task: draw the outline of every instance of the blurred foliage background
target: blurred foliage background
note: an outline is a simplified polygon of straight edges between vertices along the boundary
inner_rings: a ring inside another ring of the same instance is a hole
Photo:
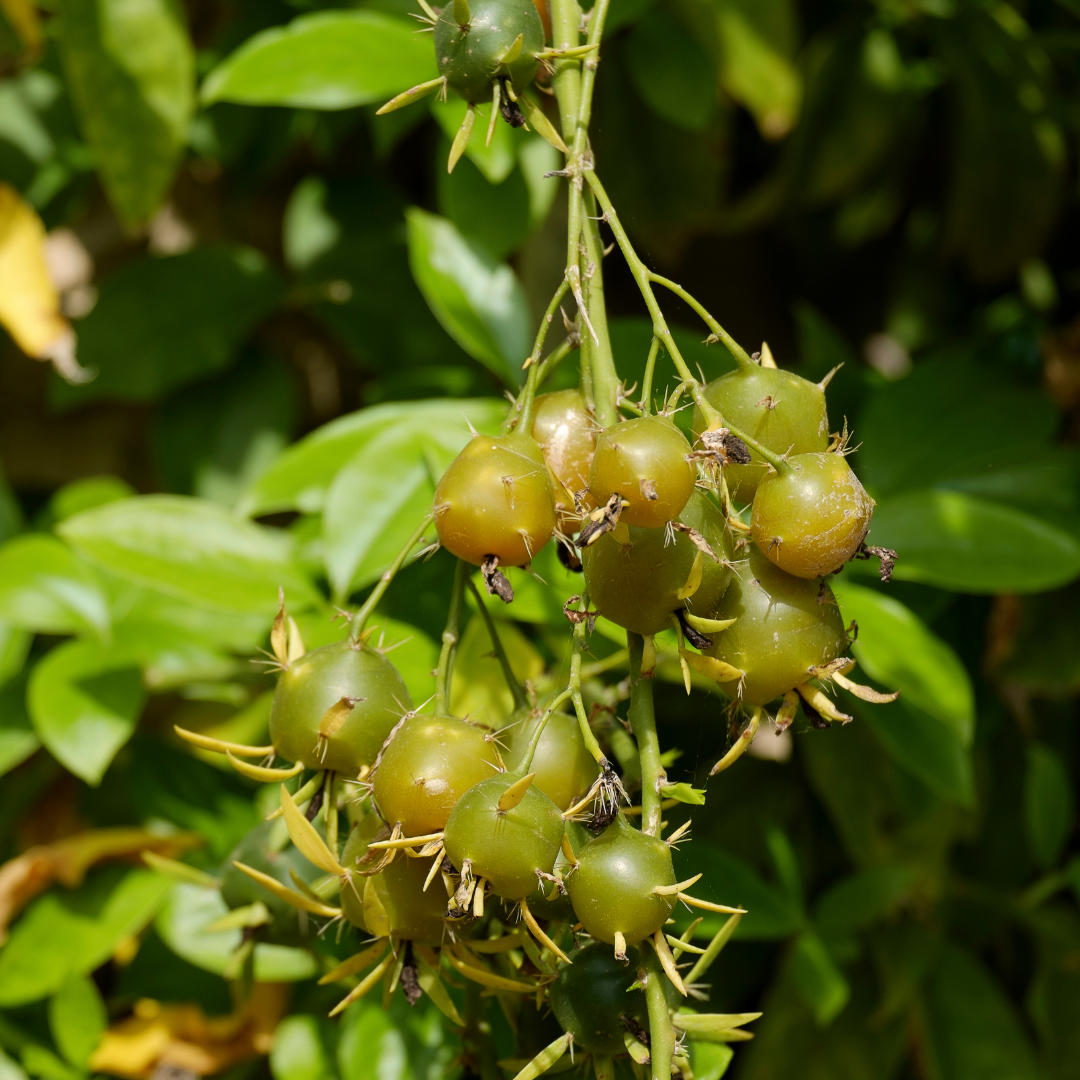
[[[236,934],[198,934],[216,909],[195,886],[173,886],[134,858],[149,848],[213,870],[267,809],[266,795],[177,744],[172,723],[256,742],[265,728],[271,682],[252,667],[284,586],[311,647],[343,633],[328,617],[374,581],[430,503],[434,480],[474,425],[493,429],[563,267],[566,217],[554,150],[502,124],[490,149],[476,139],[452,176],[443,163],[464,105],[424,103],[375,121],[377,103],[432,73],[431,55],[402,0],[334,4],[300,0],[0,0],[0,386],[0,859],[0,1079],[202,1075],[332,1080],[468,1074],[468,1057],[431,1008],[362,1004],[331,1025],[311,953],[261,946],[256,997],[240,1003],[225,977]],[[766,339],[780,362],[813,379],[844,363],[829,392],[832,422],[854,428],[857,471],[878,502],[872,538],[901,552],[892,586],[848,569],[836,590],[862,627],[856,654],[866,674],[905,697],[839,730],[758,737],[752,757],[711,785],[683,862],[707,873],[710,897],[751,908],[718,969],[712,1000],[722,1010],[766,1012],[731,1069],[738,1080],[1066,1080],[1080,1063],[1080,884],[1076,808],[1080,760],[1080,242],[1080,3],[1069,0],[613,0],[593,127],[597,165],[645,260],[695,293],[749,349]],[[448,557],[408,569],[380,609],[381,625],[416,700],[425,700],[449,590]],[[522,577],[506,631],[519,673],[536,679],[564,650],[563,599],[577,588],[546,551],[542,585]],[[682,749],[671,776],[700,782],[728,739],[720,701],[658,686],[662,744]],[[617,254],[605,266],[616,361],[628,386],[641,377],[651,332],[633,282]],[[456,710],[510,711],[477,623],[464,642]],[[710,379],[731,362],[676,305],[680,341]],[[576,381],[570,360],[552,385]]]

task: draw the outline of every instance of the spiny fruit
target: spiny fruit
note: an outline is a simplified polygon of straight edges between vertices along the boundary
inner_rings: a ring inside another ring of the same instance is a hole
[[[439,14],[434,26],[434,41],[439,71],[449,87],[471,104],[480,104],[490,101],[493,95],[492,81],[496,78],[508,79],[516,93],[522,92],[535,78],[539,65],[537,55],[544,47],[543,27],[533,0],[449,0]]]
[[[455,804],[464,793],[482,780],[489,778],[499,768],[494,746],[480,730],[455,717],[416,715],[406,719],[387,744],[374,772],[373,796],[381,816],[390,826],[400,822],[404,836],[422,835],[442,830]]]
[[[589,414],[584,396],[580,390],[570,389],[538,396],[535,401],[532,434],[542,449],[546,461],[556,481],[555,498],[560,527],[566,534],[576,531],[576,511],[574,495],[587,490],[591,463],[596,446],[598,427],[594,418]]]
[[[532,774],[508,773],[490,777],[469,790],[456,803],[446,825],[444,838],[446,853],[455,867],[461,870],[466,859],[470,863],[473,877],[488,879],[495,894],[514,901],[529,896],[537,887],[539,874],[551,874],[565,830],[562,815],[555,803],[532,783]]]
[[[731,579],[729,564],[733,549],[723,514],[703,492],[692,492],[676,522],[695,531],[714,552],[715,558],[705,555],[686,532],[678,529],[630,527],[627,531],[629,543],[619,543],[618,530],[605,534],[581,552],[589,598],[601,615],[637,634],[651,635],[672,627],[672,613],[683,609],[706,618],[711,617]]]
[[[573,1035],[576,1044],[599,1055],[625,1054],[624,1034],[627,1029],[623,1018],[630,1018],[638,1027],[646,1023],[647,1009],[644,992],[640,988],[630,989],[638,978],[640,959],[638,948],[628,948],[626,962],[615,959],[608,945],[596,941],[571,954],[571,965],[563,965],[550,989],[551,1005],[559,1024]]]
[[[800,454],[825,450],[829,443],[829,428],[823,384],[815,384],[789,371],[747,363],[706,385],[705,397],[721,414],[725,422],[737,428],[773,452],[779,454]],[[731,496],[738,503],[751,503],[759,484],[768,473],[768,465],[751,450],[751,464],[725,466],[725,475]],[[699,406],[695,407],[691,427],[696,439],[709,427]]]
[[[625,500],[620,520],[626,524],[656,529],[679,515],[695,488],[696,471],[687,459],[691,449],[685,437],[667,416],[645,416],[613,425],[603,430],[598,438],[590,470],[589,490],[598,505],[604,505],[614,493]]]
[[[874,504],[842,454],[834,452],[798,454],[788,459],[781,470],[761,480],[753,500],[751,527],[753,539],[770,560],[786,572],[802,578],[817,578],[839,569],[855,554],[868,531]]]
[[[810,667],[825,665],[843,654],[849,644],[840,612],[830,588],[825,582],[794,577],[777,568],[753,547],[747,564],[740,567],[718,609],[717,618],[736,620],[730,627],[716,636],[714,646],[705,653],[745,672],[741,687],[737,680],[721,684],[723,690],[751,706],[762,706],[808,680]]]
[[[554,713],[548,719],[539,740],[529,770],[535,773],[534,786],[550,798],[560,810],[565,811],[583,797],[598,775],[598,767],[586,747],[576,716],[564,713]],[[540,720],[531,717],[514,728],[510,748],[511,769],[517,769]]]
[[[633,945],[652,935],[664,925],[676,902],[675,894],[655,893],[656,886],[670,886],[676,883],[670,849],[664,841],[634,829],[621,813],[609,827],[577,853],[579,865],[565,880],[576,915],[590,935],[599,941],[614,944],[619,933],[627,945]]]
[[[409,693],[397,669],[376,649],[343,641],[320,647],[291,662],[280,677],[274,694],[270,719],[270,738],[278,755],[312,769],[328,769],[355,777],[363,767],[372,765],[386,737],[404,713],[413,708]]]
[[[554,487],[540,445],[529,435],[516,433],[502,438],[476,436],[466,445],[441,478],[435,494],[435,522],[440,542],[454,555],[476,566],[493,555],[501,566],[520,566],[529,562],[550,538],[556,525]]]

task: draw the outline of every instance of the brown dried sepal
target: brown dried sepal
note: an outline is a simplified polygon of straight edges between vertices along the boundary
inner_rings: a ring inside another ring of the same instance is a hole
[[[580,624],[588,619],[590,624],[589,629],[591,634],[593,625],[598,614],[596,611],[580,611],[573,609],[571,605],[578,603],[581,599],[580,594],[575,594],[568,598],[563,607],[563,611],[566,618],[575,626]]]
[[[400,981],[406,1001],[411,1006],[415,1006],[423,994],[419,981],[418,968],[412,950],[411,943],[406,943],[406,954],[404,964],[401,972]]]
[[[602,508],[592,511],[588,516],[588,520],[578,536],[577,545],[579,549],[589,546],[597,540],[604,534],[613,530],[618,524],[623,504],[621,497],[617,494],[613,494]]]
[[[677,520],[672,520],[669,524],[673,530],[683,533],[693,543],[696,548],[715,562],[719,563],[719,558],[703,535],[696,529]]]
[[[639,488],[643,498],[649,501],[658,501],[658,496],[657,489],[655,483],[651,480],[642,478],[639,482]]]
[[[900,557],[895,550],[879,546],[871,546],[863,542],[852,558],[858,560],[867,560],[871,558],[878,558],[880,563],[879,574],[881,582],[887,583],[891,581],[896,560]]]
[[[496,596],[508,605],[514,598],[513,589],[508,579],[498,568],[498,557],[494,555],[485,555],[481,565],[481,572],[488,595]]]
[[[703,650],[711,647],[713,643],[710,638],[699,632],[686,621],[684,612],[681,608],[676,614],[684,636],[696,649]]]
[[[703,432],[699,440],[706,449],[718,457],[722,464],[734,464],[739,465],[751,463],[751,454],[745,443],[726,428],[719,429]]]

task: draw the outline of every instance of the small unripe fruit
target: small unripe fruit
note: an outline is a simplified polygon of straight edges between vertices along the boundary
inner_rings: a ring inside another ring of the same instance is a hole
[[[843,654],[848,644],[841,614],[831,590],[825,582],[794,577],[776,567],[754,548],[750,549],[748,565],[740,566],[717,612],[718,619],[735,619],[734,624],[714,637],[714,645],[706,653],[744,671],[740,700],[751,706],[763,706],[809,679],[809,668],[824,665]],[[739,683],[734,681],[720,685],[732,698],[740,695]]]
[[[546,461],[556,481],[555,498],[561,529],[565,532],[576,531],[577,520],[574,495],[588,488],[590,468],[597,441],[598,426],[588,411],[584,397],[580,390],[569,389],[536,397],[532,434],[541,447]]]
[[[694,491],[676,520],[696,530],[709,543],[719,561],[702,555],[700,561],[701,582],[687,595],[687,586],[699,557],[699,549],[683,531],[673,531],[670,536],[664,528],[628,528],[629,544],[621,544],[613,531],[605,534],[582,551],[582,560],[590,601],[603,616],[637,634],[650,635],[672,628],[672,614],[680,609],[707,618],[713,614],[731,578],[731,571],[724,561],[732,559],[732,544],[722,512],[704,493]]]
[[[575,952],[571,958],[572,964],[562,966],[550,990],[551,1006],[562,1028],[572,1034],[576,1044],[596,1054],[608,1056],[625,1053],[623,1017],[628,1017],[641,1027],[647,1016],[645,996],[641,989],[630,989],[638,977],[640,958],[637,948],[628,949],[626,962],[615,959],[611,947],[596,941]]]
[[[824,390],[818,385],[786,370],[748,365],[737,369],[708,384],[705,389],[706,398],[721,414],[725,423],[732,425],[776,454],[800,454],[826,450],[829,442],[829,428]],[[738,503],[750,503],[760,483],[768,474],[769,466],[751,450],[751,464],[726,466],[724,471],[731,497]],[[700,408],[695,407],[691,427],[696,439],[708,426]]]
[[[658,528],[679,515],[695,488],[697,470],[686,460],[691,448],[685,437],[668,417],[647,416],[616,424],[603,430],[599,436],[590,471],[589,490],[598,505],[604,505],[613,494],[617,494],[628,503],[622,508],[620,520],[626,524],[649,528]]]
[[[538,442],[528,435],[515,434],[501,438],[474,436],[442,476],[435,494],[435,523],[440,541],[452,554],[474,565],[481,565],[487,556],[496,556],[502,566],[520,566],[529,562],[551,537],[556,524],[554,486]]]
[[[446,825],[444,840],[446,852],[453,865],[460,870],[465,860],[469,860],[474,878],[487,878],[495,894],[511,901],[534,893],[538,883],[538,872],[550,875],[560,848],[564,827],[561,811],[544,793],[531,784],[516,805],[503,809],[500,804],[511,787],[522,779],[522,774],[509,773],[490,777],[466,792],[455,805]]]
[[[395,733],[385,749],[374,773],[373,796],[381,816],[390,825],[401,823],[403,835],[414,836],[436,832],[444,827],[457,800],[471,787],[492,775],[499,767],[493,746],[478,729],[455,717],[416,715],[407,719]]]
[[[587,932],[598,941],[614,944],[616,931],[622,934],[627,945],[636,944],[662,927],[673,909],[677,897],[655,893],[655,886],[672,886],[676,881],[669,846],[661,840],[634,829],[621,813],[608,828],[577,853],[579,865],[567,878],[566,883],[575,913]]]
[[[839,569],[854,555],[868,532],[874,504],[842,454],[834,453],[804,453],[789,459],[782,470],[762,480],[753,501],[751,528],[753,539],[770,560],[786,572],[802,578],[818,578]]]
[[[288,761],[299,762],[311,769],[328,769],[355,777],[363,766],[371,766],[391,729],[413,705],[407,687],[392,663],[372,647],[354,648],[347,639],[312,650],[290,664],[280,677],[274,694],[270,719],[270,737],[277,753]],[[319,729],[327,712],[344,698],[352,700],[352,707],[336,730]]]
[[[566,810],[582,798],[598,776],[598,768],[585,744],[576,716],[556,712],[548,720],[539,740],[529,771],[535,772],[534,786],[550,798],[560,810]],[[539,720],[531,719],[516,726],[512,735],[510,760],[512,769],[516,769],[525,753]]]
[[[470,0],[468,26],[460,26],[455,19],[455,4],[449,0],[438,15],[434,28],[434,41],[440,74],[446,77],[449,87],[472,104],[491,102],[492,96],[491,82],[497,75],[508,76],[516,92],[522,92],[535,77],[539,64],[535,54],[544,48],[544,34],[540,17],[532,0]],[[519,35],[523,35],[522,47],[515,58],[506,63],[500,63]]]

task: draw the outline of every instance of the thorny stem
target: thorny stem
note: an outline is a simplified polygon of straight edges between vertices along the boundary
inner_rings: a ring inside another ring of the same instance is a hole
[[[660,339],[654,335],[651,342],[645,369],[640,404],[644,414],[648,415],[652,409],[652,387],[656,362],[660,346]]]
[[[670,1080],[672,1059],[675,1048],[675,1034],[668,1007],[664,987],[667,977],[651,944],[643,948],[647,975],[645,991],[649,1024],[651,1065],[650,1070],[651,1080]]]
[[[522,772],[528,772],[531,766],[538,745],[549,719],[554,713],[573,694],[569,686],[551,702],[545,711],[531,737],[525,753],[522,758],[520,767]]]
[[[369,595],[367,599],[351,621],[350,637],[354,641],[358,640],[368,619],[384,595],[396,575],[433,520],[433,514],[429,513],[424,518],[420,525],[391,563]]]
[[[442,635],[442,645],[436,673],[435,704],[435,715],[447,715],[449,710],[449,691],[452,674],[454,655],[459,638],[460,615],[465,584],[469,575],[469,566],[459,558],[456,568],[446,626]]]
[[[499,635],[492,616],[470,575],[468,582],[480,614],[485,623],[496,659],[499,663],[505,681],[513,698],[515,710],[525,707],[528,703],[524,690],[514,674],[503,644]]]
[[[569,684],[571,695],[582,736],[587,748],[596,762],[600,763],[604,756],[590,725],[584,707],[581,686],[581,673],[582,655],[585,648],[588,618],[585,618],[575,625],[572,638],[573,646]],[[581,612],[588,612],[588,590],[583,590],[581,597]]]
[[[465,1015],[466,1024],[462,1034],[467,1047],[471,1050],[473,1072],[483,1080],[503,1080],[504,1074],[499,1067],[490,1025],[486,1018],[487,1008],[487,1001],[481,998],[481,988],[471,980],[464,980],[465,984],[464,990],[466,1010]]]
[[[326,843],[334,857],[338,859],[338,815],[336,775],[333,770],[327,770],[326,775],[323,808],[326,837]]]
[[[713,333],[725,346],[740,366],[757,366],[741,345],[739,345],[696,298],[676,283],[667,278],[650,271],[649,276],[651,281],[664,287],[679,297],[699,315]]]
[[[656,729],[653,697],[652,680],[641,675],[644,639],[639,634],[627,633],[631,687],[628,716],[637,745],[641,767],[642,789],[642,831],[653,836],[659,836],[661,827],[661,787],[667,780],[661,759],[661,753]]]

